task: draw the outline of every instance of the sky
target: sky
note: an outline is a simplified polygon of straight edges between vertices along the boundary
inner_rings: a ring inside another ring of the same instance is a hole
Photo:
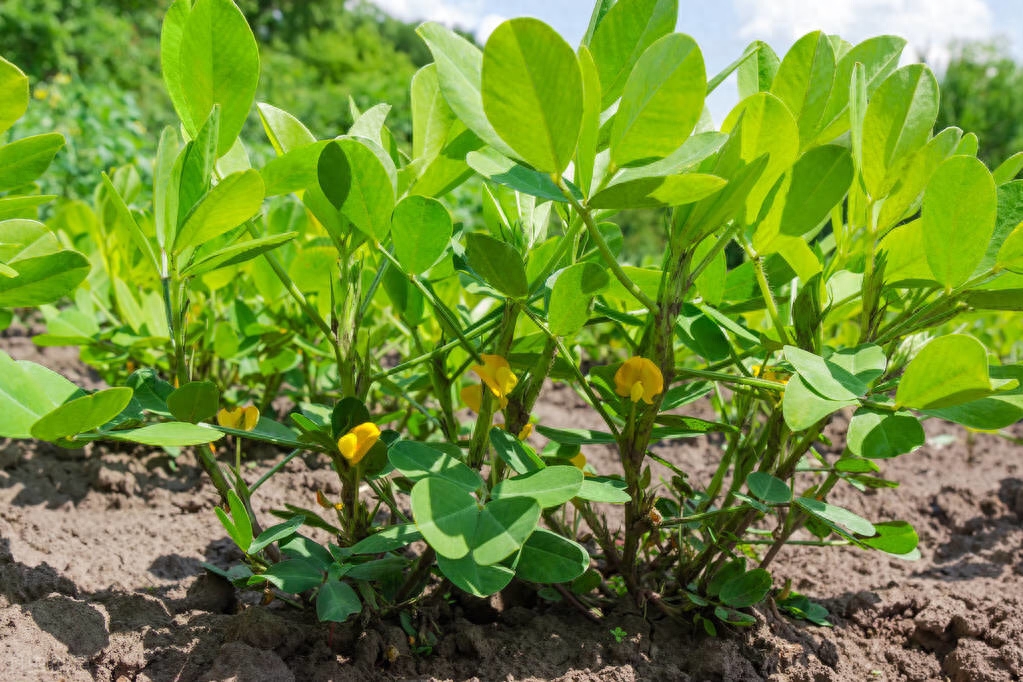
[[[678,30],[694,37],[701,46],[710,78],[739,56],[750,41],[765,40],[781,55],[803,34],[818,29],[838,34],[853,44],[873,35],[895,33],[910,41],[904,61],[917,61],[922,55],[939,73],[948,62],[950,45],[956,41],[994,39],[1003,41],[1017,59],[1023,61],[1023,0],[680,0]],[[482,44],[493,29],[508,17],[529,16],[539,18],[558,30],[573,46],[579,43],[588,23],[594,0],[372,0],[395,17],[408,21],[433,20],[449,26],[457,25],[474,33]],[[734,80],[723,84],[708,103],[718,122],[736,101]]]

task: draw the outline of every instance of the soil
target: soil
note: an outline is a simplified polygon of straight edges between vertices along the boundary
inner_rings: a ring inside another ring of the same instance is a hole
[[[0,441],[0,680],[233,680],[240,681],[373,680],[750,680],[795,681],[856,680],[1023,680],[1023,478],[1021,449],[995,437],[929,421],[927,446],[883,465],[883,476],[903,483],[897,490],[836,491],[833,500],[874,520],[906,519],[921,536],[921,560],[909,562],[848,548],[786,547],[772,568],[777,585],[785,582],[828,608],[833,628],[819,627],[780,616],[770,604],[755,610],[757,625],[711,638],[691,633],[623,601],[593,623],[565,602],[546,602],[521,585],[488,600],[457,598],[441,603],[435,615],[440,634],[431,654],[413,653],[399,624],[330,626],[317,623],[314,614],[277,602],[264,606],[203,569],[201,561],[227,568],[241,557],[211,512],[217,496],[187,451],[177,458],[174,472],[166,454],[96,445],[70,452],[41,443]],[[256,495],[256,513],[263,519],[286,502],[311,506],[316,489],[336,496],[337,480],[322,461],[295,459]],[[0,347],[14,357],[44,363],[85,386],[96,381],[71,350],[47,349],[44,357],[25,335],[8,330]],[[715,443],[698,439],[658,446],[658,453],[705,481],[718,455]],[[598,426],[570,391],[548,390],[538,417],[551,426]],[[601,473],[615,470],[610,451],[593,447],[588,459]],[[273,465],[280,453],[257,452],[252,476]],[[609,631],[618,626],[628,634],[618,643]]]

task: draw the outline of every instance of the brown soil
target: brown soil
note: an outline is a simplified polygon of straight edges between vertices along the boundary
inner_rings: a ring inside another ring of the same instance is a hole
[[[875,520],[906,519],[920,532],[923,559],[912,563],[847,548],[786,548],[772,569],[777,583],[791,578],[793,587],[828,607],[834,628],[823,628],[781,617],[769,606],[757,610],[758,626],[712,639],[689,634],[650,613],[649,621],[623,601],[597,625],[563,603],[549,604],[519,587],[488,601],[459,599],[443,604],[435,615],[442,634],[431,655],[414,655],[397,624],[371,627],[319,625],[312,614],[280,604],[262,607],[199,567],[203,560],[226,568],[240,557],[211,512],[216,496],[188,453],[179,457],[173,473],[164,454],[93,447],[71,452],[36,443],[0,441],[0,680],[369,680],[373,679],[588,680],[1023,680],[1023,476],[1019,449],[991,436],[977,435],[971,444],[963,430],[929,422],[926,447],[884,465],[884,475],[903,484],[898,490],[836,492],[836,501]],[[295,460],[256,496],[257,515],[288,502],[309,505],[317,489],[337,494],[336,480],[322,462]],[[83,384],[93,381],[71,352],[49,349],[44,359],[27,338],[7,333],[0,347],[17,358],[43,362]],[[657,452],[703,480],[714,465],[716,446],[705,440],[661,446]],[[583,426],[591,418],[568,391],[550,391],[540,417],[550,425]],[[600,471],[614,471],[611,453],[595,448],[587,454]],[[270,466],[279,454],[266,452],[253,474]],[[620,644],[609,633],[617,626],[629,633]]]

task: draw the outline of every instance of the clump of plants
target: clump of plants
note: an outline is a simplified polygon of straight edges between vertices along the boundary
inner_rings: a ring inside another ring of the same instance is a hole
[[[869,520],[828,501],[835,487],[894,488],[882,465],[924,444],[923,419],[941,418],[981,430],[1000,430],[1023,418],[1023,366],[998,364],[981,342],[955,328],[956,321],[990,313],[996,324],[1013,325],[1023,300],[1023,184],[1019,158],[991,171],[976,158],[977,138],[954,127],[935,132],[938,85],[925,65],[898,66],[904,40],[884,35],[855,45],[817,31],[801,38],[783,58],[757,41],[723,72],[708,78],[699,45],[675,30],[678,3],[655,0],[600,1],[578,49],[535,18],[500,24],[482,49],[435,23],[418,29],[435,59],[411,80],[412,148],[401,147],[388,129],[386,105],[357,112],[350,130],[313,133],[294,117],[266,103],[255,107],[277,158],[253,168],[239,134],[251,113],[260,64],[253,34],[231,0],[176,0],[165,17],[161,47],[164,82],[182,124],[161,134],[150,205],[138,206],[139,174],[128,166],[103,177],[93,203],[59,208],[44,235],[82,250],[92,267],[70,302],[40,308],[48,327],[36,343],[77,345],[114,387],[88,393],[43,367],[1,355],[0,434],[76,447],[95,440],[136,442],[176,451],[191,446],[223,498],[217,516],[246,559],[224,575],[238,586],[314,603],[321,620],[407,614],[439,579],[476,596],[494,594],[516,579],[593,608],[617,592],[707,630],[755,622],[746,610],[772,595],[771,562],[789,542],[842,545],[913,558],[918,534],[903,520]],[[251,500],[288,459],[316,455],[339,476],[340,496],[293,501],[269,524],[254,514]],[[614,215],[636,209],[659,211],[667,249],[654,266],[630,265]],[[711,436],[722,446],[711,480],[697,481],[653,444]],[[538,420],[537,401],[566,388],[576,392],[605,426],[593,430]],[[718,126],[706,111],[705,97],[736,72],[741,101]],[[257,479],[243,463],[253,440],[280,446],[288,453]],[[826,614],[805,596],[783,589],[773,597],[791,615],[826,624]],[[593,471],[584,457],[591,446],[611,447],[621,463],[615,471]],[[482,181],[477,204],[468,210],[452,194],[471,177]],[[824,431],[840,411],[850,416],[836,442]],[[696,400],[714,407],[714,419],[693,417]],[[282,415],[273,410],[278,397],[295,406]]]

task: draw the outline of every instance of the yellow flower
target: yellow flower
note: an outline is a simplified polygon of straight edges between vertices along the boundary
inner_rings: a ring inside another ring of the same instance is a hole
[[[34,91],[33,96],[38,100],[46,100],[49,96],[49,92],[46,88],[42,87],[37,87]]]
[[[532,433],[533,429],[533,423],[527,422],[520,431],[518,435],[518,440],[522,441],[526,440]]]
[[[223,408],[219,410],[216,416],[218,424],[223,427],[246,431],[252,431],[257,425],[259,418],[259,410],[255,406],[251,405],[246,407],[239,407],[232,409]]]
[[[369,451],[378,441],[381,433],[377,425],[371,422],[366,422],[352,428],[349,432],[341,437],[337,442],[339,450],[344,458],[352,465],[358,464]]]
[[[569,462],[577,468],[581,470],[584,470],[587,463],[587,460],[584,454],[580,452],[570,459]]]
[[[490,388],[492,394],[498,398],[502,409],[506,407],[508,403],[507,397],[516,385],[518,380],[511,370],[508,361],[501,356],[489,354],[482,354],[484,365],[475,365],[471,368],[481,379],[486,386]]]
[[[460,397],[465,405],[475,412],[479,413],[481,408],[482,398],[482,385],[474,384],[463,387],[460,392]]]
[[[761,365],[755,364],[750,367],[751,373],[756,377],[771,381],[787,384],[791,376],[788,372],[772,367],[762,368]]]
[[[663,392],[663,375],[656,365],[648,359],[636,356],[625,361],[615,374],[615,391],[617,395],[627,397],[634,402],[641,400],[648,404],[653,404],[653,398]]]

